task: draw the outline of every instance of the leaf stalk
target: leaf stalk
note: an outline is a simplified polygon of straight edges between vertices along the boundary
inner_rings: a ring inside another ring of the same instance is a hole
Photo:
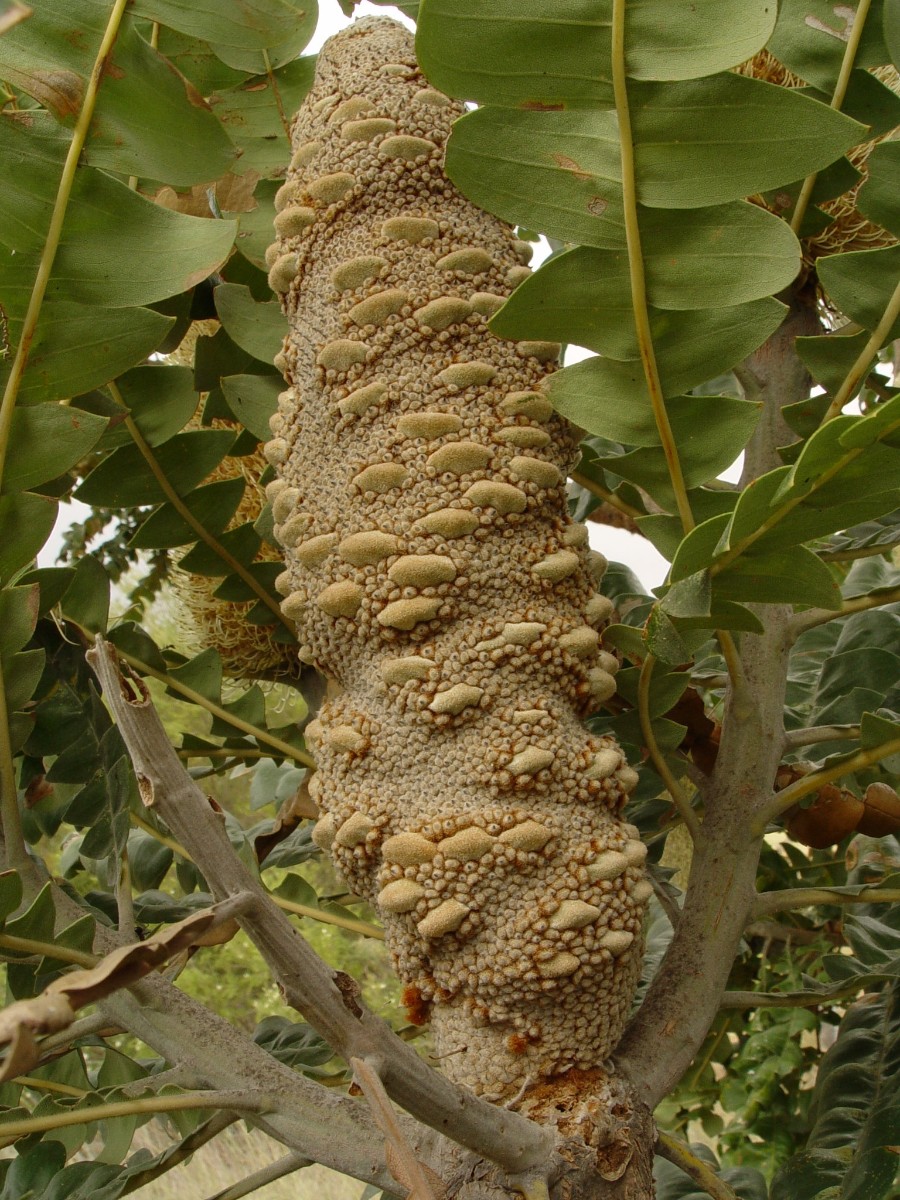
[[[700,824],[687,796],[678,781],[672,773],[656,740],[649,709],[650,687],[653,672],[657,659],[653,654],[648,654],[641,667],[637,689],[638,713],[642,733],[652,762],[670,794],[677,810],[689,832],[693,843],[697,845],[700,835]]]
[[[619,130],[624,213],[633,309],[639,350],[653,412],[669,472],[678,511],[685,533],[690,532],[695,523],[688,498],[686,486],[676,443],[667,411],[657,363],[650,324],[637,206],[636,169],[628,95],[625,38],[626,0],[613,0],[611,32],[612,38],[612,79]]]

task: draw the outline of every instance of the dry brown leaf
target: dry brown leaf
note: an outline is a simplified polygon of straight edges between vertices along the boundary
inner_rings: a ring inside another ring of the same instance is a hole
[[[177,955],[199,945],[209,945],[228,940],[236,932],[237,923],[227,910],[231,901],[191,915],[182,921],[163,929],[142,942],[120,947],[102,959],[95,967],[68,972],[55,980],[36,998],[16,1002],[0,1012],[0,1044],[8,1043],[10,1047],[0,1071],[0,1082],[29,1070],[39,1059],[39,1049],[34,1035],[55,1032],[67,1027],[74,1020],[76,1010],[135,982]]]
[[[194,185],[188,192],[177,192],[170,186],[161,187],[151,198],[160,206],[189,215],[209,218],[215,216],[209,204],[211,191],[220,211],[232,213],[249,212],[258,206],[253,194],[260,177],[257,172],[249,171],[243,175],[236,175],[229,172],[217,181]]]
[[[74,1020],[75,1013],[65,996],[49,995],[45,992],[32,999],[15,1002],[0,1013],[0,1043],[8,1042],[10,1047],[0,1070],[0,1082],[4,1082],[31,1069],[39,1060],[39,1049],[34,1035],[55,1032],[67,1027]]]

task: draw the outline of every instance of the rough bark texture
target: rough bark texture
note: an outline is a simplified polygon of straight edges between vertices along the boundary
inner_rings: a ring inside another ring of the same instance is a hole
[[[271,276],[292,324],[282,363],[287,382],[267,452],[280,477],[270,488],[277,534],[285,549],[284,610],[297,624],[304,657],[338,684],[308,732],[316,751],[315,798],[324,814],[314,832],[355,891],[376,903],[415,1020],[429,1012],[442,1068],[453,1078],[493,1097],[507,1096],[527,1080],[598,1067],[614,1047],[626,1020],[640,967],[642,915],[652,889],[643,878],[644,845],[618,815],[637,777],[611,738],[589,736],[580,719],[614,690],[615,659],[599,649],[598,631],[611,607],[594,589],[604,562],[588,549],[586,529],[568,518],[564,479],[575,458],[576,442],[539,387],[559,355],[556,344],[500,341],[486,322],[526,272],[526,248],[510,228],[468,202],[442,174],[443,145],[462,107],[431,89],[417,70],[410,34],[391,21],[369,18],[338,35],[322,50],[315,85],[295,121],[293,163],[278,198]]]

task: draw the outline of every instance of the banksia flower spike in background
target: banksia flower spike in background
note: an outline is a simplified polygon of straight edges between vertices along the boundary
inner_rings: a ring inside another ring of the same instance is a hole
[[[279,477],[268,489],[288,566],[280,580],[286,615],[297,624],[302,656],[339,685],[308,732],[319,766],[311,788],[322,814],[314,833],[355,891],[376,903],[412,1011],[431,1014],[436,1047],[448,1074],[487,1094],[509,1094],[525,1079],[600,1065],[621,1035],[640,968],[643,912],[652,888],[643,876],[645,847],[619,814],[638,777],[611,738],[590,736],[580,720],[614,691],[615,658],[599,649],[599,631],[612,607],[595,589],[605,562],[588,548],[586,530],[568,517],[564,480],[576,457],[576,440],[540,388],[559,356],[557,344],[503,341],[488,332],[487,320],[526,274],[529,251],[508,226],[469,203],[442,174],[443,145],[462,106],[429,87],[416,66],[410,34],[388,19],[361,20],[323,48],[314,86],[294,123],[291,170],[277,197],[270,280],[291,322],[284,353],[286,381],[267,454]]]

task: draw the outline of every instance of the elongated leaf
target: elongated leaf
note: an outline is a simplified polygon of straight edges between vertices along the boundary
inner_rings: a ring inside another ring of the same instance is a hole
[[[738,218],[745,212],[767,216],[756,236],[738,220],[732,228],[721,229],[716,243],[690,243],[690,235],[683,239],[684,248],[669,246],[660,253],[655,235],[645,247],[645,265],[656,346],[664,336],[673,341],[690,328],[687,319],[661,310],[703,311],[714,294],[718,310],[733,307],[733,315],[744,311],[742,304],[779,291],[795,277],[800,252],[788,225],[753,206],[739,204]],[[519,286],[490,324],[493,331],[504,337],[537,337],[567,341],[619,358],[636,356],[629,269],[625,252],[604,251],[581,247],[551,258],[536,274]],[[697,320],[725,320],[705,315]],[[760,315],[765,310],[745,310]],[[722,210],[698,210],[710,214]],[[642,210],[642,223],[649,210]]]
[[[610,409],[618,404],[630,410],[619,414],[621,421],[646,428],[646,415],[652,412],[643,368],[640,362],[619,362],[613,359],[597,357],[584,360],[552,376],[547,388],[554,404],[564,415],[590,432],[619,441],[614,434],[607,432]],[[658,361],[664,394],[674,396],[728,369],[744,356],[734,352],[741,337],[746,333],[747,354],[766,338],[765,328],[770,334],[780,323],[780,304],[774,310],[762,301],[753,303],[767,306],[760,324],[756,329],[752,323],[743,332],[740,325],[731,325],[730,310],[723,310],[726,315],[722,323],[734,334],[733,340],[697,348],[698,353],[706,352],[706,358],[698,363],[690,358],[693,341],[681,345],[666,340],[666,346],[672,345],[671,360],[662,352]],[[638,440],[637,445],[649,444]],[[745,402],[734,401],[738,406]]]
[[[221,480],[195,489],[185,500],[186,506],[205,529],[214,534],[221,532],[232,518],[244,492],[245,481],[241,476],[234,479]],[[197,533],[177,511],[171,503],[166,503],[150,515],[139,528],[132,538],[130,544],[143,549],[177,547],[197,540]]]
[[[223,378],[221,382],[222,389],[229,407],[240,423],[256,437],[263,441],[270,437],[269,419],[277,409],[277,400],[282,388],[281,376],[235,375]]]
[[[867,177],[857,196],[857,208],[868,218],[896,235],[900,235],[900,142],[888,141],[875,147],[866,161]]]
[[[581,248],[553,258],[533,276],[524,282],[491,321],[491,329],[500,336],[568,341],[616,359],[637,359],[639,355],[626,254]],[[785,308],[769,298],[731,307],[726,306],[718,290],[716,308],[672,311],[661,307],[650,307],[651,330],[658,360],[671,372],[678,362],[694,362],[701,371],[705,354],[714,365],[706,374],[707,379],[725,371],[714,366],[733,356],[728,366],[740,361],[758,345],[780,324]]]
[[[836,254],[820,259],[817,266],[819,277],[832,302],[849,317],[869,330],[874,330],[883,316],[900,277],[900,246],[892,246],[873,250]],[[900,318],[888,334],[888,340],[900,335]]]
[[[611,106],[613,102],[611,78],[611,0],[528,0],[516,3],[505,0],[487,6],[476,0],[428,0],[421,6],[416,51],[424,71],[439,90],[481,103],[511,106]],[[737,65],[763,47],[773,28],[776,13],[770,3],[708,0],[677,7],[659,0],[630,6],[627,13],[628,73],[639,79],[684,79],[708,75]],[[593,64],[589,72],[578,68],[584,60]]]
[[[796,340],[797,352],[808,368],[815,381],[823,386],[831,394],[836,393],[869,341],[869,335],[866,330],[847,333],[838,332],[815,337],[801,337]],[[822,417],[819,413],[816,426]],[[876,359],[873,353],[872,362]]]
[[[777,25],[768,48],[777,59],[803,79],[832,95],[837,82],[843,59],[845,47],[855,16],[855,5],[835,5],[832,0],[781,0]],[[856,65],[862,67],[880,66],[891,61],[883,39],[881,0],[875,0],[870,8],[855,59]]]
[[[206,102],[164,59],[141,38],[128,17],[122,23],[99,94],[85,149],[85,162],[124,174],[144,175],[179,186],[220,177],[234,160],[234,149]],[[45,0],[28,19],[0,41],[0,75],[48,106],[61,121],[72,124],[77,116],[108,17],[108,10],[90,0]]]
[[[214,293],[216,308],[223,326],[236,344],[259,360],[270,363],[281,350],[283,341],[287,331],[287,322],[277,301],[259,303],[254,300],[248,287],[239,284],[226,283],[218,286]]]
[[[883,9],[883,34],[886,46],[890,55],[890,60],[896,68],[900,63],[900,3],[896,0],[884,0]]]
[[[120,447],[98,464],[76,491],[75,496],[84,502],[105,507],[119,507],[158,503],[165,499],[158,482],[137,447],[132,445]],[[181,495],[187,494],[205,478],[232,446],[235,435],[227,430],[199,430],[178,434],[156,450],[157,461],[172,487]]]
[[[85,167],[77,171],[47,297],[118,307],[143,304],[183,292],[215,270],[228,255],[236,232],[236,223],[185,216],[156,205],[106,174]],[[0,193],[0,241],[15,251],[39,250],[44,241],[68,143],[68,133],[56,126],[49,114],[29,113],[0,120],[0,160],[7,183]]]
[[[24,491],[55,479],[77,463],[96,444],[106,427],[107,419],[73,407],[54,404],[44,404],[36,406],[17,408],[12,419],[9,456],[2,480],[2,491]]]
[[[863,134],[862,127],[823,105],[794,92],[728,73],[710,80],[672,84],[635,84],[633,119],[639,202],[650,207],[691,209],[717,205],[786,183],[828,164]],[[545,112],[482,108],[458,120],[447,146],[446,172],[472,200],[496,214],[561,239],[602,248],[621,249],[625,244],[619,137],[614,112]]]
[[[0,495],[0,527],[5,532],[0,541],[0,584],[5,585],[20,571],[29,565],[43,545],[54,526],[58,509],[57,501],[30,493],[23,493],[15,495]]]
[[[646,205],[667,208],[689,208],[722,203],[773,188],[828,165],[867,133],[864,127],[845,116],[792,90],[727,72],[712,79],[672,84],[635,84],[629,89],[634,129],[639,200]]]
[[[133,10],[136,14],[164,24],[190,37],[213,43],[261,50],[277,44],[295,32],[299,20],[308,15],[301,6],[291,0],[243,0],[238,4],[218,2],[214,0],[196,0],[187,6],[180,0],[135,0]]]
[[[52,300],[43,305],[18,394],[18,404],[28,404],[72,398],[101,386],[150,354],[162,341],[172,322],[171,318],[144,308],[124,310]],[[24,316],[36,271],[36,257],[32,255],[7,256],[6,250],[0,250],[0,293],[7,320],[7,334],[10,345],[16,345],[21,337]],[[9,373],[9,362],[0,358],[0,387]]]
[[[819,1068],[814,1098],[816,1119],[806,1149],[789,1160],[776,1175],[772,1185],[771,1200],[814,1200],[827,1194],[843,1200],[880,1200],[891,1195],[897,1169],[896,1147],[900,1139],[900,1107],[897,1103],[897,1088],[900,1081],[900,1009],[897,983],[880,994],[868,996],[851,1007],[842,1021],[838,1036]]]

